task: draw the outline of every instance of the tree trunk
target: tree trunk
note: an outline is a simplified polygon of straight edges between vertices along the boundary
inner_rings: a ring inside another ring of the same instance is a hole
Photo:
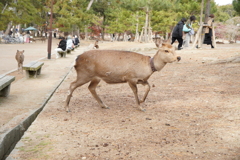
[[[166,37],[165,37],[167,41],[169,39],[168,34],[168,32],[166,32]]]
[[[90,9],[92,4],[94,0],[91,0],[88,5],[87,10],[89,10]]]
[[[6,30],[4,34],[4,35],[8,35],[10,30],[12,26],[12,22],[13,21],[9,22]]]
[[[87,27],[85,24],[85,40],[88,40],[88,36]]]
[[[124,42],[128,41],[128,35],[126,33],[125,31],[123,41],[126,41]]]
[[[138,29],[139,25],[138,21],[139,22],[138,16],[138,12],[136,18],[137,22],[136,27],[136,32],[134,41],[137,42],[139,39],[139,34]]]
[[[150,22],[150,18],[148,18],[148,42],[153,42],[152,35],[152,30]]]
[[[118,33],[117,41],[120,41],[121,33]]]
[[[88,40],[88,36],[87,27],[85,24],[85,40]],[[88,11],[91,7],[92,4],[94,0],[91,0],[88,5],[87,10]]]
[[[138,24],[137,22],[136,32],[134,41],[136,42],[139,41],[139,35],[138,28]]]
[[[143,27],[140,35],[139,42],[143,41],[142,40],[143,33],[144,27]]]
[[[13,31],[12,36],[15,37],[16,31],[16,24],[13,28],[13,29],[12,33]]]
[[[22,34],[22,26],[23,25],[19,24],[19,33]]]
[[[1,13],[2,15],[6,9],[6,8],[8,5],[8,3],[6,3]]]
[[[148,24],[149,13],[149,9],[147,6],[146,13],[145,25],[144,32],[144,42],[148,42],[147,34]]]
[[[210,11],[210,0],[207,0],[205,14],[204,24],[206,24],[208,20],[208,18]],[[201,48],[202,45],[204,41],[205,35],[205,33],[206,27],[203,27],[201,40],[200,44],[201,43],[199,47]]]
[[[80,41],[80,34],[78,26],[77,28],[77,36],[79,39]]]
[[[100,37],[100,39],[104,40],[105,34],[105,27],[103,26]]]
[[[212,41],[214,48],[216,48],[216,44],[215,35],[214,23],[212,26]]]
[[[198,39],[198,46],[201,47],[202,43],[201,45],[202,41],[202,37],[203,37],[205,36],[201,34],[205,34],[203,32],[202,24],[203,26],[202,22],[203,12],[204,3],[204,0],[202,0],[201,4],[201,8],[200,21],[200,26],[201,30],[200,31],[198,35],[197,33],[198,37],[197,36],[195,41],[196,43]],[[193,47],[195,47],[195,43],[194,42]]]

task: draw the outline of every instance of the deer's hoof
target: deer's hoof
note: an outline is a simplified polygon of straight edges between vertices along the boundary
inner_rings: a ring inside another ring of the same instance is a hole
[[[107,106],[103,106],[102,108],[107,109],[111,109]]]
[[[69,108],[65,108],[65,110],[67,113],[71,112]]]
[[[142,103],[145,101],[141,100],[138,102]]]
[[[146,110],[147,109],[140,108],[139,107],[140,111],[145,112]]]

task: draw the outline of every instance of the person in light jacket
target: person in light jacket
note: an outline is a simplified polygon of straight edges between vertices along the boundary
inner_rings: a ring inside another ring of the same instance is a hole
[[[67,39],[67,51],[68,49],[71,50],[75,47],[74,46],[73,41],[71,36],[68,36]]]
[[[189,43],[191,38],[191,34],[192,36],[194,34],[194,30],[193,30],[192,26],[196,19],[196,18],[194,15],[192,16],[187,20],[186,25],[186,26],[189,30],[190,31],[184,34],[186,34],[184,42],[183,41],[184,47],[189,47]]]

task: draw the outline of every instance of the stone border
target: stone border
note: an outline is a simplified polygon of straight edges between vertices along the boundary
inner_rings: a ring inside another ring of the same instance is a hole
[[[1,135],[0,146],[0,159],[2,160],[6,159],[11,152],[15,147],[18,142],[24,134],[25,130],[26,132],[27,130],[32,123],[37,117],[39,113],[40,113],[51,98],[55,92],[66,78],[70,73],[73,67],[73,65],[72,65],[67,73],[59,83],[54,88],[49,94],[48,97],[41,106],[41,107],[32,112],[29,116],[22,121],[15,127],[9,131],[6,132]],[[43,59],[45,58],[40,58]]]

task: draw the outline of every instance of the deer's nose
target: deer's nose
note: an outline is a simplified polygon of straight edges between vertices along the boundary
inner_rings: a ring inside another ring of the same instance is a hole
[[[181,59],[180,55],[179,57],[178,55],[177,60],[180,61]]]

